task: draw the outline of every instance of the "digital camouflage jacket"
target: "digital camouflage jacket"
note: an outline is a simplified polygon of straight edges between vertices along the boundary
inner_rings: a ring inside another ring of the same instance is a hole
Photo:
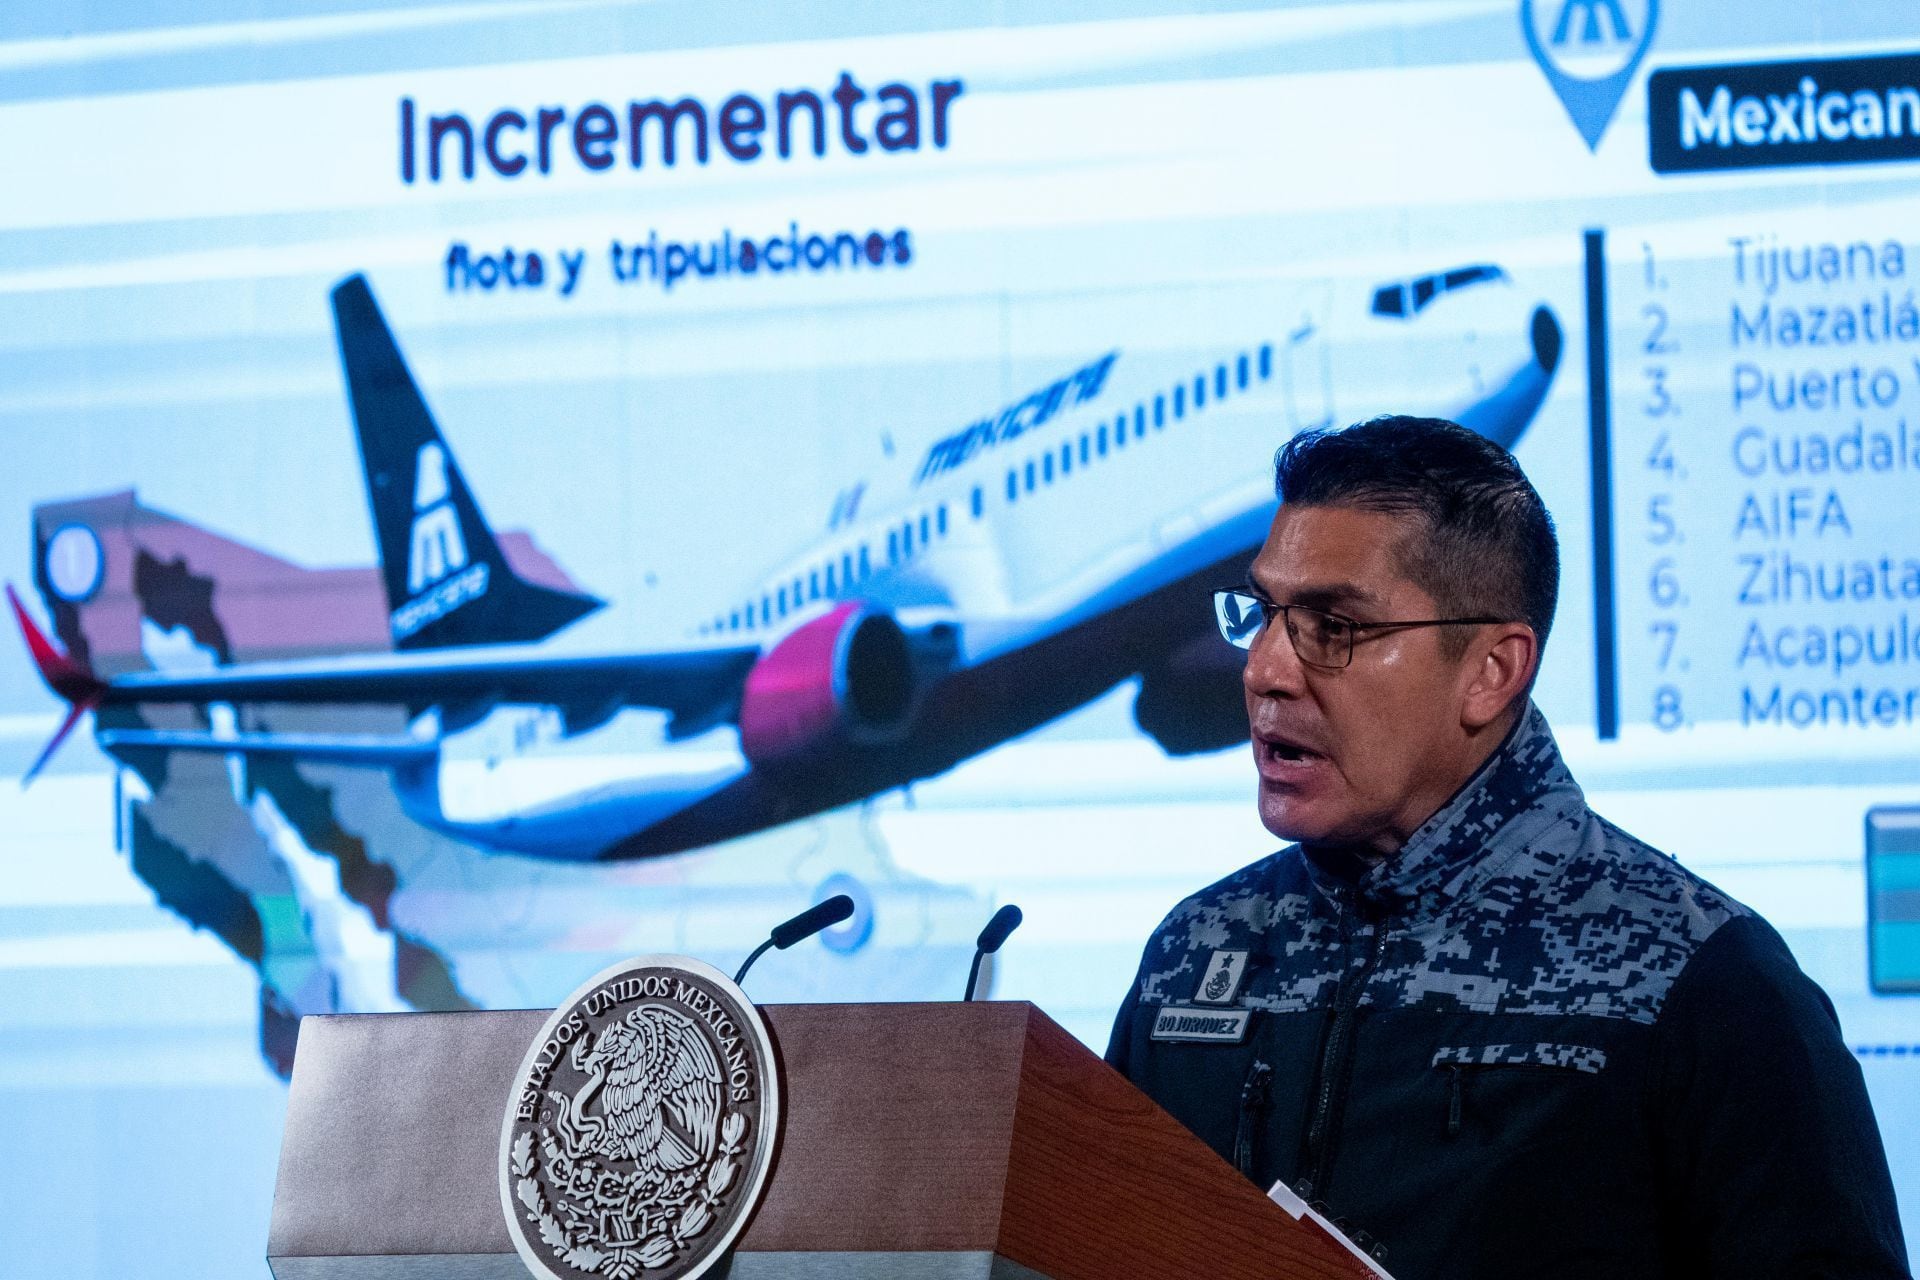
[[[1396,1280],[1720,1278],[1904,1277],[1909,1273],[1886,1162],[1857,1063],[1841,1039],[1831,1004],[1760,917],[1589,810],[1537,708],[1469,783],[1391,859],[1368,870],[1291,846],[1198,893],[1175,908],[1149,941],[1133,991],[1117,1017],[1108,1060],[1263,1189],[1282,1178],[1378,1250]]]

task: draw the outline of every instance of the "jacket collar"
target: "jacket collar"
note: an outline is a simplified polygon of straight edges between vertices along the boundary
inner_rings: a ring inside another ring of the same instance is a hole
[[[1470,893],[1527,849],[1537,824],[1517,820],[1548,807],[1548,802],[1570,800],[1584,806],[1584,798],[1562,759],[1546,720],[1533,703],[1501,745],[1455,795],[1422,825],[1397,854],[1355,876],[1335,852],[1304,857],[1314,887],[1339,901],[1357,900],[1370,913],[1431,917],[1455,900]],[[1568,806],[1552,803],[1556,813]]]

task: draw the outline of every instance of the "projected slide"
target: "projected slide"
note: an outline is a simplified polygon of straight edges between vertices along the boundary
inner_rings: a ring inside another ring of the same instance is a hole
[[[950,999],[982,922],[1008,900],[1027,916],[987,980],[1101,1044],[1143,939],[1172,902],[1263,853],[1236,653],[1214,634],[1208,592],[1238,581],[1273,515],[1272,454],[1296,433],[1394,411],[1450,416],[1512,449],[1546,498],[1563,543],[1563,597],[1535,695],[1597,809],[1766,914],[1829,993],[1875,1095],[1908,1212],[1920,1197],[1912,843],[1920,730],[1920,43],[1898,6],[1508,0],[1163,12],[1147,3],[809,13],[583,1],[563,6],[349,6],[236,20],[212,10],[161,28],[137,5],[0,18],[0,241],[0,528],[12,652],[0,659],[0,758],[11,838],[0,910],[0,1074],[34,1115],[53,1097],[133,1096],[124,1146],[172,1150],[168,1117],[278,1101],[305,1014],[547,1005],[622,956],[662,949],[735,965],[777,919],[845,891],[855,918],[754,970],[756,999]],[[206,1238],[244,1229],[176,1205]],[[265,1121],[236,1129],[270,1168]],[[102,1269],[147,1266],[101,1244]]]

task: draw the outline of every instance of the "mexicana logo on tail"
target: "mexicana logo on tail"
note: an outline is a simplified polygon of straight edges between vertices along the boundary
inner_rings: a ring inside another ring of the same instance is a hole
[[[437,441],[420,446],[416,459],[414,510],[408,567],[409,592],[416,594],[467,565],[468,554],[451,499],[445,450]]]
[[[446,450],[439,441],[429,441],[418,448],[415,461],[414,512],[409,543],[407,578],[410,599],[392,614],[392,629],[396,640],[405,638],[471,600],[479,599],[487,590],[489,571],[486,563],[471,564],[452,495]]]

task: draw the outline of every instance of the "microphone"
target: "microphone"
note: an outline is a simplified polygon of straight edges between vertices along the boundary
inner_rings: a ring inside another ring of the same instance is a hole
[[[749,968],[769,948],[785,949],[849,918],[855,911],[853,900],[847,895],[838,893],[775,927],[768,938],[747,957],[734,977],[735,985],[742,983]]]
[[[992,917],[979,935],[962,1001],[974,1000],[981,965],[985,956],[997,952],[1012,932],[1022,923],[1023,914],[1017,906],[1008,904],[1001,907]]]

